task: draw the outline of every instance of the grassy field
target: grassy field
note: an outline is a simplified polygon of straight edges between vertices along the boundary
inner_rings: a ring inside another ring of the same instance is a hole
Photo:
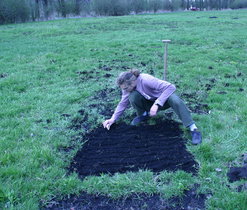
[[[247,13],[245,9],[236,11],[184,12],[150,15],[71,19],[0,26],[0,120],[0,209],[37,209],[55,197],[60,198],[83,191],[118,197],[140,192],[158,193],[167,198],[175,195],[179,195],[194,184],[200,184],[199,192],[211,194],[206,203],[208,209],[245,209],[247,204],[246,191],[237,192],[237,187],[245,181],[229,183],[226,175],[230,166],[241,166],[241,154],[247,153],[247,105],[246,101],[247,79]],[[168,81],[175,83],[180,94],[194,95],[195,100],[209,105],[210,114],[192,114],[203,134],[203,143],[199,146],[188,145],[188,149],[193,153],[200,166],[197,178],[182,171],[171,173],[165,171],[158,175],[148,171],[141,171],[137,173],[116,174],[112,176],[88,177],[81,181],[76,174],[68,174],[66,168],[82,143],[80,135],[100,126],[105,116],[99,113],[99,109],[89,105],[100,103],[111,104],[113,111],[120,97],[115,81],[116,76],[127,68],[138,68],[143,72],[150,73],[161,78],[163,74],[163,46],[162,39],[171,39],[173,43],[169,44],[169,60]],[[82,117],[78,111],[83,109],[88,115],[87,123],[88,129],[74,130],[67,128]],[[113,95],[109,95],[107,100],[103,101],[97,94],[107,88],[116,88]],[[168,185],[166,180],[172,180]]]

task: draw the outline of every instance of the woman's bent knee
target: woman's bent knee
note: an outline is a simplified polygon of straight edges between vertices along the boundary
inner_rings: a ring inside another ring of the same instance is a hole
[[[139,101],[140,101],[143,96],[137,91],[135,90],[136,91],[132,91],[129,96],[129,100],[131,104],[135,103]]]
[[[184,104],[181,98],[175,94],[172,94],[168,99],[169,104],[171,107],[174,106],[178,107],[179,106]]]

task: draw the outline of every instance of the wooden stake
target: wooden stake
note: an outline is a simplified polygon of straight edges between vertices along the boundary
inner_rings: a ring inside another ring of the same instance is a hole
[[[172,42],[170,41],[172,40],[163,40],[161,41],[165,44],[164,55],[164,75],[163,79],[166,80],[167,70],[167,65],[168,67],[167,63],[168,51],[168,43]]]

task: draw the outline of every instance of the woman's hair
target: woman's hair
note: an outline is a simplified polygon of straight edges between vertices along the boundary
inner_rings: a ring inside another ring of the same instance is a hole
[[[140,71],[137,69],[132,69],[129,71],[120,73],[119,77],[117,79],[117,85],[119,86],[123,84],[131,84],[132,81],[135,81],[140,74]]]

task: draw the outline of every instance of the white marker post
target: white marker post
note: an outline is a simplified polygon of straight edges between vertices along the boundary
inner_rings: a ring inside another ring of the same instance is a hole
[[[168,43],[172,42],[170,41],[172,40],[162,40],[162,42],[163,42],[165,46],[164,53],[164,75],[163,79],[166,80],[167,70],[167,65],[168,67],[167,63],[168,51]]]

